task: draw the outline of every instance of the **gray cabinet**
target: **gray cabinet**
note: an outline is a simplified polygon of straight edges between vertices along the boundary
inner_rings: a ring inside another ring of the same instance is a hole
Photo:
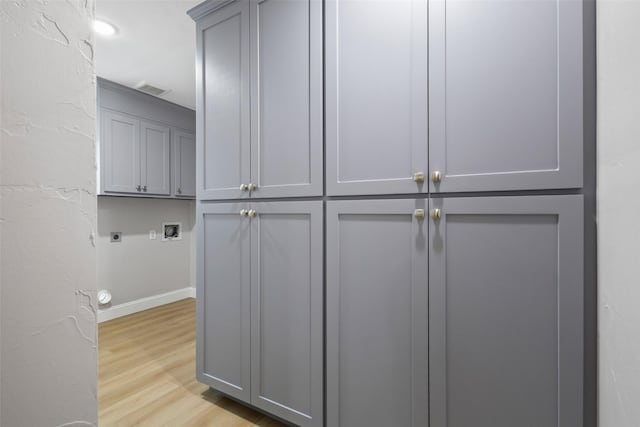
[[[325,5],[326,182],[328,195],[394,194],[545,189],[582,187],[583,149],[583,2],[558,0],[531,2],[492,0],[482,2],[434,0],[428,2],[415,0],[389,1],[326,0]]]
[[[173,157],[173,193],[178,197],[195,197],[196,192],[195,179],[196,149],[195,135],[179,130],[172,129],[172,135]]]
[[[275,202],[251,203],[251,209],[256,212],[256,217],[251,220],[251,282],[252,362],[251,403],[257,407],[300,426],[323,427],[323,216],[322,201],[305,202]]]
[[[383,200],[327,201],[327,292],[326,331],[327,425],[332,427],[379,426],[428,426],[428,333],[428,273],[427,220],[420,217],[425,212],[427,200]]]
[[[98,79],[98,144],[99,148],[98,163],[98,194],[105,195],[166,198],[171,197],[195,197],[195,115],[193,111],[102,79]]]
[[[427,173],[427,3],[422,0],[392,0],[370,1],[348,0],[325,0],[326,144],[326,175],[327,195],[412,193],[427,192],[429,185],[421,180]]]
[[[141,126],[140,156],[141,162],[140,166],[142,191],[147,194],[166,195],[170,195],[171,191],[170,157],[171,153],[170,127],[169,127],[142,121]]]
[[[140,187],[140,121],[134,118],[123,114],[104,110],[100,116],[101,148],[102,189],[106,192],[136,193]]]
[[[165,126],[141,120],[131,116],[103,109],[101,113],[101,138],[100,143],[102,159],[101,164],[103,181],[102,188],[105,193],[133,193],[149,195],[162,195],[167,196],[171,194],[170,175],[170,128]]]
[[[318,427],[323,425],[323,224],[321,200],[305,202],[286,202],[198,204],[199,247],[198,251],[197,328],[197,376],[199,380],[225,393],[298,425]]]
[[[323,192],[323,142],[322,59],[322,0],[250,0],[251,90],[251,182],[256,184],[256,191],[252,191],[252,197],[320,196]]]
[[[197,272],[197,353],[196,358],[197,370],[196,375],[199,380],[231,396],[248,402],[251,396],[250,379],[251,348],[250,301],[250,220],[239,215],[240,210],[249,208],[242,204],[213,204],[198,206],[197,227],[198,231]]]
[[[209,0],[189,12],[197,23],[197,88],[196,189],[198,201],[198,380],[295,425],[342,427],[377,426],[445,427],[580,426],[590,391],[582,379],[589,370],[588,340],[583,346],[584,260],[594,255],[584,241],[582,193],[592,197],[591,183],[583,184],[583,162],[595,156],[582,134],[593,131],[582,115],[589,114],[591,53],[582,44],[593,36],[581,1],[327,0]],[[256,200],[258,198],[317,197],[317,201],[293,202]],[[574,195],[536,195],[556,188]],[[480,197],[456,197],[465,192],[486,192]],[[498,191],[512,191],[508,197],[488,197]],[[124,123],[118,132],[137,132]]]
[[[509,427],[522,425],[572,427],[582,426],[583,328],[583,200],[581,195],[490,198],[447,198],[430,200],[431,208],[440,210],[441,219],[429,221],[429,308],[430,394],[431,427]]]
[[[268,197],[319,196],[323,193],[322,30],[322,0],[291,1],[287,0],[240,0],[231,3],[197,20],[198,65],[197,70],[199,125],[198,153],[201,153],[197,171],[197,186],[200,199],[235,199]]]
[[[489,0],[480,2],[431,0],[429,4],[429,150],[430,170],[441,172],[441,182],[431,185],[431,192],[492,191],[582,187],[583,147],[583,2],[559,0],[541,1],[515,1]]]
[[[197,62],[196,73],[197,95],[197,144],[198,162],[196,168],[196,180],[199,199],[222,199],[245,198],[249,197],[249,192],[240,190],[241,185],[250,183],[250,132],[249,123],[250,108],[249,101],[250,82],[249,57],[249,1],[236,1],[197,22]]]

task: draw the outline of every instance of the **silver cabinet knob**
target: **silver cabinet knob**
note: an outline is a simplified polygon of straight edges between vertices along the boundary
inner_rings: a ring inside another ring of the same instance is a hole
[[[137,185],[137,186],[136,188],[138,192],[142,191],[142,187],[141,185]]]
[[[248,185],[249,191],[256,191],[257,189],[257,185],[253,183],[251,183]]]
[[[414,212],[414,217],[419,220],[420,220],[424,219],[425,215],[425,210],[423,209],[416,209]]]
[[[418,172],[413,174],[413,180],[417,183],[423,183],[425,180],[425,174],[422,172]]]
[[[178,188],[177,191],[178,194],[181,194],[182,192],[180,188]]]
[[[243,217],[247,217],[249,215],[249,211],[245,209],[241,209],[240,212],[240,216]]]
[[[442,176],[440,171],[433,171],[431,175],[431,179],[433,183],[440,183],[442,179]]]
[[[254,218],[258,215],[257,214],[256,210],[251,209],[251,210],[248,211],[248,213],[249,217]]]
[[[244,192],[248,191],[249,190],[249,186],[246,184],[241,184],[240,186],[240,190]]]
[[[430,217],[435,220],[439,220],[441,217],[441,210],[436,208],[437,209],[432,209],[430,212]]]
[[[143,186],[143,192],[147,192],[147,186],[145,186],[147,185]]]

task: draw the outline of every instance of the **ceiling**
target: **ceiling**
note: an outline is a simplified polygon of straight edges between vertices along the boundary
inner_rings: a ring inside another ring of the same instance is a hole
[[[151,85],[171,91],[160,98],[195,110],[195,24],[185,12],[203,0],[96,0],[96,18],[104,20],[116,26],[119,34],[109,38],[96,35],[95,60],[97,75],[129,87],[134,87],[143,81]]]

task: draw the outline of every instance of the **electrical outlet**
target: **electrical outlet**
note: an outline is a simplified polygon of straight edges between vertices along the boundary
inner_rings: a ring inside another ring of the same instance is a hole
[[[157,236],[156,230],[150,230],[149,233],[149,239],[152,240],[156,240]]]

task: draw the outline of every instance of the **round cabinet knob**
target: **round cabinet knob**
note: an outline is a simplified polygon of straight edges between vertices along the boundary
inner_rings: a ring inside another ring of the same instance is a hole
[[[254,218],[258,215],[257,214],[256,210],[251,209],[251,210],[248,211],[248,213],[249,217]]]
[[[143,186],[143,192],[147,192],[147,186],[145,186],[147,185]]]
[[[431,179],[433,183],[440,183],[442,179],[442,176],[440,171],[433,171],[431,175]]]
[[[136,188],[138,192],[142,191],[142,187],[141,185],[137,185],[137,186]]]
[[[425,180],[425,174],[422,172],[416,172],[418,173],[414,173],[413,178],[414,182],[419,183],[423,183]]]
[[[430,217],[435,220],[439,220],[441,217],[441,210],[436,208],[437,209],[432,209],[430,212]]]
[[[247,217],[249,215],[249,211],[245,209],[242,209],[240,212],[240,216],[243,217]]]
[[[256,191],[257,189],[257,185],[253,183],[250,183],[248,186],[249,191]]]
[[[241,184],[240,186],[240,190],[244,192],[248,191],[249,190],[249,186],[246,184]]]
[[[425,215],[425,210],[423,209],[416,209],[414,212],[414,217],[419,220],[420,220],[424,219]]]
[[[181,194],[182,192],[180,188],[178,188],[177,191],[178,194]]]

